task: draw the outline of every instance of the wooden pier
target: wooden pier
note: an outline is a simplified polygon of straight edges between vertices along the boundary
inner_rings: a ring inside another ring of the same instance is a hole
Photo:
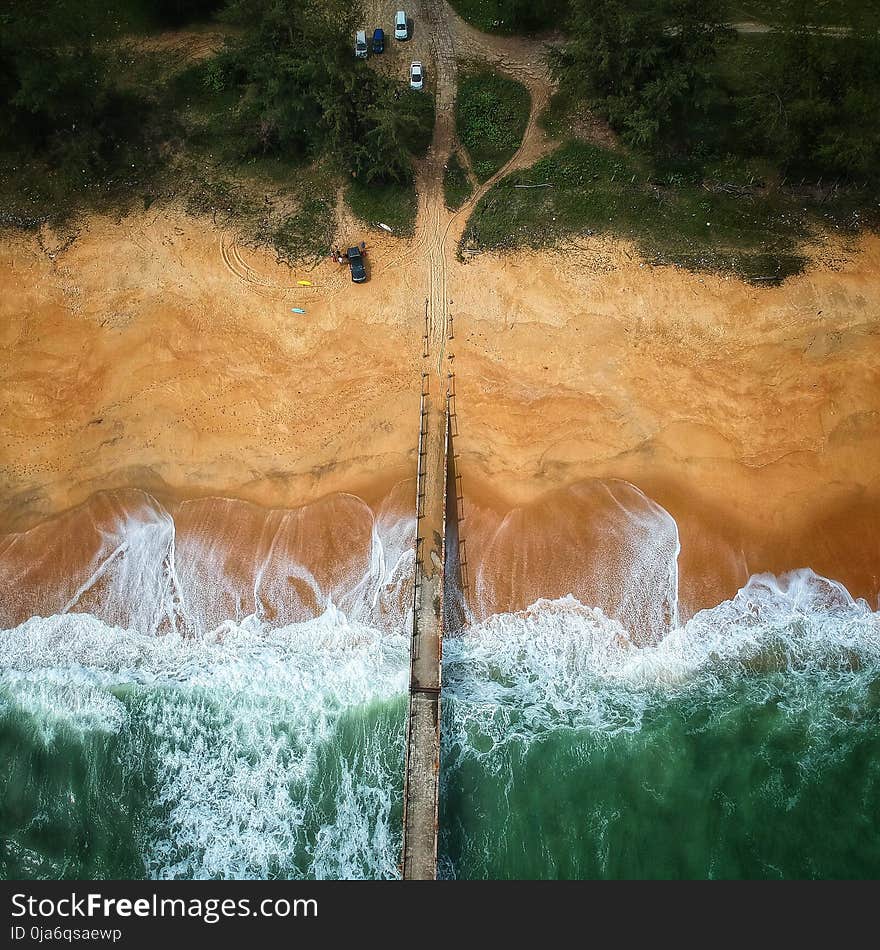
[[[450,439],[448,394],[439,374],[425,372],[422,377],[417,488],[417,529],[415,582],[403,813],[403,842],[401,866],[403,880],[434,880],[437,872],[438,807],[440,751],[440,696],[441,692],[447,479],[447,463]]]

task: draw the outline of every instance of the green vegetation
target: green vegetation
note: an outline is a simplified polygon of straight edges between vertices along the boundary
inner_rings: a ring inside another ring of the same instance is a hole
[[[568,11],[568,0],[451,0],[451,5],[461,17],[482,31],[506,34],[517,33],[533,33],[557,29],[560,27]]]
[[[880,37],[865,35],[829,37],[800,30],[742,38],[718,61],[718,104],[709,127],[702,131],[702,148],[708,154],[732,153],[748,158],[765,157],[789,177],[832,178],[880,184],[880,113],[875,106],[880,98]]]
[[[444,176],[444,197],[446,206],[453,211],[461,207],[470,197],[473,192],[471,182],[466,169],[462,163],[456,151],[450,157]]]
[[[840,25],[849,28],[846,35],[828,35],[808,27],[815,5],[805,0],[778,1],[776,8],[785,7],[787,20],[773,33],[738,36],[722,26],[729,14],[723,0],[648,0],[636,7],[627,0],[573,0],[569,42],[554,56],[554,69],[573,108],[585,98],[631,147],[693,168],[733,156],[745,162],[766,161],[783,176],[840,178],[852,181],[880,181],[880,112],[874,107],[880,96],[880,14],[855,15]],[[854,4],[838,4],[842,14],[855,9]]]
[[[433,126],[433,110],[424,104],[428,98],[403,93],[400,85],[352,58],[352,37],[362,18],[358,5],[342,0],[229,0],[224,17],[241,28],[244,35],[216,62],[208,81],[217,92],[231,90],[238,94],[237,105],[228,118],[240,149],[245,153],[276,154],[295,159],[331,154],[363,183],[412,182],[411,152],[425,149]]]
[[[521,143],[530,112],[530,97],[525,85],[489,69],[465,71],[460,79],[456,110],[456,123],[459,139],[468,151],[475,174],[481,182],[487,180],[511,158]]]
[[[28,4],[0,0],[0,227],[57,224],[90,209],[119,212],[170,199],[235,226],[244,239],[272,243],[286,261],[326,251],[339,186],[359,218],[411,234],[416,210],[412,159],[426,153],[434,124],[433,99],[352,58],[351,39],[363,16],[356,0],[34,0]],[[559,239],[568,232],[615,229],[635,239],[652,257],[766,277],[790,272],[816,222],[876,224],[880,177],[880,8],[857,0],[740,0],[731,9],[724,0],[456,0],[456,8],[479,26],[525,32],[565,24],[569,35],[551,63],[561,85],[542,121],[566,146],[526,176],[532,182],[547,178],[554,188],[526,190],[503,184],[483,201],[469,233],[487,247]],[[482,66],[462,70],[456,113],[459,136],[480,182],[489,179],[514,154],[528,122],[529,94],[522,85]],[[215,54],[193,64],[169,41],[150,44],[142,36],[210,21],[223,27],[228,40]],[[577,142],[585,103],[612,126],[628,151],[607,155]],[[445,200],[458,208],[471,192],[460,156],[453,156],[444,178]],[[736,35],[722,24],[744,16],[778,24],[771,33]],[[590,185],[581,197],[572,183],[579,175]],[[510,202],[512,220],[505,221],[498,196]],[[635,183],[622,191],[624,170]],[[815,29],[829,24],[846,32]]]
[[[567,90],[563,88],[558,90],[553,94],[547,107],[539,117],[539,123],[547,133],[555,138],[564,138],[571,132],[573,120],[577,105],[572,99]]]
[[[685,143],[693,117],[709,108],[709,70],[724,36],[725,0],[645,0],[637,5],[626,0],[572,0],[568,43],[554,55],[554,70],[565,88],[588,99],[631,146],[652,149],[668,143],[678,146]]]
[[[871,18],[877,19],[880,10],[871,10],[871,0],[811,0],[807,6],[803,0],[733,0],[730,11],[730,22],[754,21],[767,24],[798,23],[820,26],[831,26],[848,25]]]
[[[64,26],[68,27],[76,22],[87,26],[96,39],[107,35],[148,34],[167,29],[178,28],[207,21],[222,8],[225,0],[81,0],[75,6],[63,0],[28,0],[28,13],[32,16],[31,29],[53,29],[53,23],[42,22],[47,17],[60,17]],[[25,5],[15,0],[4,0],[0,5],[0,16],[5,24],[16,21],[17,17],[12,16],[12,9]]]
[[[147,186],[156,172],[161,133],[151,103],[121,82],[108,67],[107,59],[96,46],[96,38],[103,38],[97,3],[76,10],[59,0],[40,0],[23,13],[8,1],[0,10],[0,190],[4,199],[0,207],[0,224],[31,224],[48,215],[62,215],[74,199],[86,207],[127,196]],[[105,30],[118,30],[129,21],[108,19]]]
[[[853,219],[845,198],[823,210],[804,210],[804,204],[782,193],[752,194],[747,189],[722,186],[711,188],[674,176],[654,177],[647,166],[626,156],[573,140],[525,172],[514,174],[497,185],[478,205],[464,238],[464,244],[482,248],[537,247],[561,243],[566,237],[582,233],[609,233],[633,240],[651,263],[672,263],[692,269],[715,269],[735,273],[747,279],[775,282],[801,269],[804,262],[800,247],[819,223],[843,227]],[[514,187],[525,184],[550,186],[530,189]]]
[[[335,193],[341,181],[354,179],[360,190],[377,189],[373,202],[414,208],[412,158],[426,152],[434,124],[433,101],[353,60],[350,40],[360,14],[359,5],[339,0],[119,0],[38,0],[24,12],[9,0],[0,1],[0,224],[27,227],[62,222],[83,210],[117,210],[170,199],[233,221],[246,238],[273,243],[285,260],[326,249]],[[189,66],[175,49],[128,42],[124,36],[200,21],[214,14],[227,31],[227,44],[214,55]]]
[[[464,240],[481,247],[557,244],[567,235],[596,231],[619,234],[634,241],[651,261],[733,272],[750,279],[779,280],[803,267],[805,245],[823,225],[849,232],[860,226],[877,227],[880,167],[880,37],[854,18],[845,36],[802,27],[813,7],[800,0],[774,4],[789,17],[772,33],[737,35],[723,26],[729,13],[718,0],[652,0],[636,5],[624,0],[573,0],[568,41],[552,60],[561,86],[541,120],[547,130],[567,144],[532,169],[497,186],[478,207]],[[626,151],[608,151],[578,140],[579,114],[585,100],[619,134]],[[852,11],[854,4],[840,0],[834,13]],[[513,184],[549,184],[541,189],[514,189]]]
[[[383,184],[368,186],[354,179],[347,189],[346,198],[350,208],[362,221],[373,226],[383,223],[388,225],[397,236],[408,236],[413,233],[417,210],[417,201],[415,191],[411,186],[392,182]]]
[[[363,221],[374,226],[380,223],[388,224],[399,237],[413,234],[417,211],[417,201],[410,164],[407,159],[406,174],[397,180],[370,171],[360,177],[354,177],[346,191],[346,199],[352,211]],[[431,141],[435,118],[433,97],[407,88],[397,92],[394,107],[402,148],[407,156],[424,157]]]

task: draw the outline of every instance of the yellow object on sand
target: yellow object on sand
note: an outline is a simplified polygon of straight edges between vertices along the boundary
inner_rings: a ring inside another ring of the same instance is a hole
[[[300,280],[296,282],[300,286],[312,286],[312,282],[307,280]]]

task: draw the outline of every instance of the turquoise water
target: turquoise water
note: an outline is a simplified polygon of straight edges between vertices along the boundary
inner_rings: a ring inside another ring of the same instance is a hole
[[[785,579],[755,578],[734,600],[695,617],[653,646],[634,647],[620,625],[572,598],[539,602],[527,611],[474,624],[446,644],[440,866],[449,877],[873,877],[880,873],[880,629],[877,614],[833,583],[801,571]],[[3,877],[395,877],[399,848],[408,640],[398,631],[351,620],[332,606],[314,621],[269,630],[254,618],[198,636],[144,634],[111,626],[85,613],[33,619],[0,635],[0,828]]]

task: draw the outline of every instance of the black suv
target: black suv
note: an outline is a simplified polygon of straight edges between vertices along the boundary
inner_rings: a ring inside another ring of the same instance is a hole
[[[363,253],[364,248],[362,244],[360,247],[350,247],[347,251],[347,258],[350,268],[352,281],[356,283],[361,283],[365,282],[367,278]]]

